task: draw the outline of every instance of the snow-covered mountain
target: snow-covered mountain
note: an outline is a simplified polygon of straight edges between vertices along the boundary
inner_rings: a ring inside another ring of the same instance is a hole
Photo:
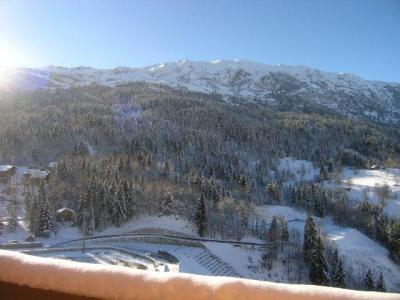
[[[268,65],[246,60],[220,60],[208,62],[182,60],[176,62],[166,63],[140,68],[132,68],[122,67],[106,70],[83,67],[74,68],[50,67],[39,69],[18,69],[14,81],[17,87],[28,89],[33,89],[47,87],[67,87],[92,84],[94,83],[111,86],[129,82],[140,81],[155,83],[161,83],[176,87],[183,87],[190,90],[211,93],[218,93],[224,95],[225,99],[236,98],[242,98],[251,101],[260,101],[273,105],[280,105],[289,108],[301,108],[315,106],[335,111],[343,114],[369,118],[374,120],[393,123],[400,121],[400,83],[393,83],[365,80],[357,76],[349,74],[324,72],[301,65]]]

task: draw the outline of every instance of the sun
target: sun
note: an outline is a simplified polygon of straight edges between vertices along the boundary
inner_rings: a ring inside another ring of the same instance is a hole
[[[0,68],[10,68],[18,66],[20,58],[20,55],[16,50],[9,47],[5,45],[0,44]]]
[[[0,88],[5,88],[12,83],[15,71],[15,67],[21,66],[23,61],[23,57],[19,52],[12,48],[4,44],[0,44]]]

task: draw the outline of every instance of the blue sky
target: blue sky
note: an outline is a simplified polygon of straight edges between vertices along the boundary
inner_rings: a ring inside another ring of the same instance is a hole
[[[302,1],[210,0],[183,0],[159,1],[153,0],[131,1],[49,1],[18,1],[0,0],[0,47],[7,48],[5,52],[19,53],[13,56],[19,65],[34,67],[48,65],[78,66],[82,65],[105,68],[120,66],[142,66],[181,59],[203,60],[226,59],[248,59],[271,64],[301,64],[327,71],[354,73],[368,79],[376,79],[400,82],[400,1],[370,0],[306,0]]]

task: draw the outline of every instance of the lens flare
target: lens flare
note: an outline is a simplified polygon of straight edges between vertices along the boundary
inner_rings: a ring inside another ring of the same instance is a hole
[[[23,60],[21,54],[14,49],[3,44],[0,44],[0,89],[6,89],[12,85],[13,80],[15,76],[15,68],[21,65]]]

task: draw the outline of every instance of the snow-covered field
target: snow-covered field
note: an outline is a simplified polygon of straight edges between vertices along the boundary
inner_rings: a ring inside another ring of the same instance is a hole
[[[181,217],[175,216],[145,216],[130,221],[120,227],[111,226],[101,232],[95,232],[93,236],[100,235],[107,235],[127,233],[145,229],[151,230],[150,229],[156,230],[159,232],[173,232],[194,237],[196,234],[192,224]],[[82,238],[82,235],[77,227],[67,226],[62,226],[57,233],[52,235],[50,239],[44,239],[38,238],[38,240],[43,242],[46,245],[53,245],[64,241]],[[0,231],[0,243],[6,243],[15,240],[20,241],[24,241],[29,234],[28,228],[26,228],[25,223],[20,219],[16,232],[8,232],[6,228]]]
[[[313,163],[309,161],[304,160],[300,160],[290,157],[285,157],[280,159],[279,158],[279,163],[277,169],[278,174],[276,175],[283,177],[285,184],[292,184],[301,182],[306,181],[313,181],[319,176],[320,172],[319,168],[315,167]]]
[[[340,182],[325,182],[325,186],[332,188],[340,188],[346,190],[350,200],[356,203],[366,198],[373,203],[377,203],[380,201],[377,192],[376,193],[377,188],[387,185],[391,191],[384,207],[384,212],[390,216],[400,218],[400,179],[398,183],[395,178],[400,178],[400,169],[392,169],[372,170],[356,169],[344,168],[343,172],[340,175]],[[347,183],[351,180],[351,186],[350,191],[347,191]]]

